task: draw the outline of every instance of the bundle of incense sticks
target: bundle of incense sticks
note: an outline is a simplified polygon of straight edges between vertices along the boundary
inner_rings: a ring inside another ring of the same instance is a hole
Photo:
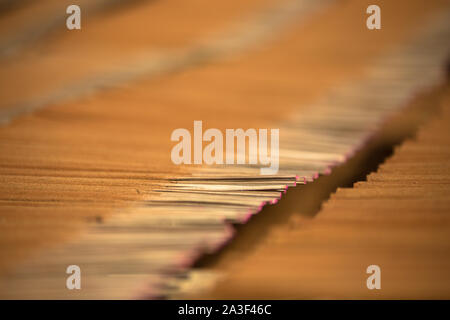
[[[177,289],[167,289],[172,298],[247,299],[445,299],[450,297],[449,255],[450,225],[450,172],[449,168],[450,150],[450,131],[446,129],[450,124],[450,87],[448,81],[444,86],[423,94],[412,102],[408,111],[417,112],[423,117],[431,107],[438,111],[420,127],[414,139],[409,139],[396,148],[391,156],[364,180],[345,188],[339,188],[312,219],[300,214],[293,214],[277,225],[269,225],[264,240],[255,250],[246,253],[238,252],[239,248],[227,252],[228,257],[211,266],[192,270],[184,280],[174,280],[172,285],[179,285]],[[379,290],[369,290],[366,284],[373,271],[367,272],[369,265],[379,267]],[[407,114],[401,113],[397,118],[409,118]]]
[[[137,205],[114,215],[88,230],[75,241],[44,252],[35,259],[14,270],[13,274],[3,281],[0,297],[40,298],[119,298],[136,297],[160,297],[168,292],[172,278],[183,276],[199,255],[217,250],[232,238],[233,230],[229,223],[244,223],[267,203],[275,203],[288,187],[313,181],[319,174],[328,174],[333,167],[346,161],[376,132],[382,122],[398,111],[417,93],[433,86],[443,80],[445,72],[443,66],[450,49],[447,40],[450,35],[449,21],[450,13],[446,11],[438,16],[408,43],[380,56],[358,80],[334,88],[323,98],[297,112],[292,112],[276,125],[280,130],[280,172],[274,176],[261,176],[258,166],[204,166],[195,168],[189,173],[163,179],[145,194],[146,198]],[[83,290],[72,292],[63,287],[65,265],[79,264],[83,273]]]
[[[42,248],[59,244],[76,237],[77,233],[91,223],[95,223],[117,211],[149,197],[169,179],[188,174],[189,168],[176,168],[170,162],[170,132],[192,113],[205,108],[206,101],[193,103],[186,114],[185,102],[189,103],[192,90],[180,88],[196,84],[191,80],[184,81],[174,89],[168,79],[174,80],[192,71],[204,72],[205,68],[196,64],[223,56],[230,56],[265,44],[269,35],[277,35],[292,21],[303,23],[303,18],[324,2],[307,0],[279,2],[253,0],[216,3],[200,0],[193,4],[182,1],[162,2],[142,1],[139,5],[121,8],[104,14],[90,15],[88,27],[73,33],[66,30],[64,25],[52,30],[51,35],[18,50],[15,54],[0,59],[2,73],[0,79],[0,118],[3,125],[0,129],[2,193],[0,228],[0,271],[3,275],[25,257]],[[41,3],[44,13],[31,15],[35,6],[17,6],[17,11],[11,9],[0,27],[1,32],[14,34],[21,30],[10,20],[32,24],[31,31],[52,17],[46,10],[67,17],[59,9],[62,2],[49,0]],[[241,120],[241,125],[247,125],[248,115],[244,115],[241,108],[231,111],[211,102],[204,119],[221,114],[220,119]],[[207,97],[211,90],[203,88],[193,90]],[[101,90],[111,84],[123,84],[113,90]],[[186,5],[193,14],[178,16],[177,12],[185,12]],[[174,28],[165,28],[170,20]],[[80,2],[83,15],[86,7]],[[216,73],[208,77],[218,78]]]

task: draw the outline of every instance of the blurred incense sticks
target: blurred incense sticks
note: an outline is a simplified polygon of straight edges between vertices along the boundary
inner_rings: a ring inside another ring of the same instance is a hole
[[[178,1],[157,2],[140,1],[131,6],[124,5],[109,14],[100,14],[102,7],[118,1],[95,1],[86,6],[87,17],[80,32],[45,33],[44,29],[54,29],[65,15],[51,0],[42,3],[42,15],[29,23],[35,26],[43,16],[51,17],[37,34],[20,31],[14,23],[21,24],[30,7],[12,8],[4,13],[11,20],[0,25],[2,52],[10,52],[2,57],[0,115],[3,125],[0,129],[0,165],[3,197],[0,206],[0,298],[159,298],[172,292],[174,280],[187,275],[192,264],[203,254],[215,252],[231,241],[235,230],[230,223],[243,224],[266,205],[275,205],[289,188],[311,183],[320,175],[329,174],[359,151],[389,118],[401,111],[414,96],[445,81],[445,63],[450,51],[450,9],[444,0],[425,5],[420,1],[383,2],[384,28],[377,34],[371,33],[353,16],[363,14],[366,3],[322,1],[233,1],[219,4],[200,0],[193,5]],[[280,128],[280,170],[275,176],[260,176],[259,166],[175,166],[170,160],[170,133],[178,127],[191,127],[193,120],[203,120],[207,127],[228,128]],[[66,267],[73,264],[81,266],[83,281],[82,291],[73,291],[65,289]],[[402,19],[397,16],[403,5],[409,5]]]

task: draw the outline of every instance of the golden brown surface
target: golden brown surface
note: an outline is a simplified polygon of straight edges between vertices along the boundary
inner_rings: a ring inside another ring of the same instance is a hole
[[[188,175],[191,169],[173,166],[170,162],[170,133],[177,128],[191,128],[194,120],[202,119],[211,128],[261,128],[274,125],[307,103],[321,96],[339,84],[365,74],[365,66],[384,52],[414,37],[422,21],[427,21],[449,1],[383,1],[383,30],[368,32],[362,18],[369,1],[341,1],[328,5],[312,15],[288,25],[274,37],[233,55],[229,54],[215,61],[148,79],[132,80],[125,86],[75,97],[72,102],[58,102],[36,112],[18,117],[0,129],[0,173],[2,198],[0,202],[0,272],[5,274],[26,257],[37,255],[38,251],[77,237],[93,222],[152,197],[151,191],[169,177]],[[230,21],[242,21],[255,10],[270,5],[262,1],[226,2],[219,4],[201,1],[191,15],[179,17],[180,1],[142,4],[144,8],[136,6],[122,14],[112,12],[85,26],[81,33],[71,33],[37,46],[35,52],[25,52],[4,63],[0,76],[1,107],[5,109],[25,101],[33,101],[74,81],[85,81],[90,75],[127,66],[139,54],[167,48],[174,50],[186,48],[198,40],[220,38],[220,30],[232,28]],[[167,20],[173,23],[174,28],[163,28]],[[19,85],[10,79],[20,79]],[[148,15],[156,18],[145,19]]]

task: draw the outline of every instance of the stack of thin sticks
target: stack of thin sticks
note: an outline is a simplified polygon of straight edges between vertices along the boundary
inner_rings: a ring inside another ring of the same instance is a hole
[[[170,18],[179,3],[158,4],[146,2],[118,9],[89,22],[79,33],[52,35],[28,51],[21,37],[14,39],[16,52],[4,57],[1,81],[2,92],[0,133],[2,194],[0,227],[1,263],[0,296],[10,298],[108,298],[157,297],[165,294],[173,279],[185,275],[198,257],[207,252],[215,252],[232,239],[234,230],[228,222],[245,223],[267,203],[275,204],[287,188],[312,183],[320,174],[330,174],[335,166],[344,163],[362,148],[384,121],[397,112],[418,92],[439,84],[444,78],[443,66],[449,51],[448,7],[444,0],[425,6],[420,1],[386,2],[383,15],[387,30],[372,34],[354,16],[365,12],[365,4],[355,0],[345,4],[328,1],[285,1],[281,3],[250,1],[244,5],[233,2],[217,15],[223,18],[217,31],[205,30],[209,14],[202,0],[190,20],[176,19],[178,32],[162,35],[152,29],[153,24],[142,18],[147,14],[165,13]],[[195,120],[201,120],[210,128],[280,128],[280,169],[277,175],[263,177],[256,166],[176,166],[170,162],[170,133],[177,128],[190,128]],[[73,291],[65,289],[66,266],[80,265],[83,275],[83,290]],[[407,14],[400,19],[396,13],[403,4],[408,6]],[[9,79],[22,78],[20,85]],[[100,0],[98,8],[110,2]],[[417,18],[424,23],[417,27]]]
[[[421,108],[431,108],[435,102],[440,112],[428,123],[422,126],[415,137],[397,147],[393,155],[374,172],[368,175],[365,181],[358,182],[349,188],[339,188],[324,205],[313,219],[301,219],[301,215],[294,214],[282,224],[271,227],[264,239],[254,251],[236,256],[231,252],[229,257],[217,265],[197,272],[184,297],[234,299],[256,298],[287,299],[315,299],[319,298],[344,299],[366,298],[403,299],[448,299],[450,295],[450,189],[450,131],[450,88],[447,84],[444,90],[433,93],[438,99],[428,97],[422,102]],[[367,280],[373,271],[366,273],[367,268],[373,264],[380,268],[381,290],[367,288]],[[205,290],[196,293],[192,288]]]

